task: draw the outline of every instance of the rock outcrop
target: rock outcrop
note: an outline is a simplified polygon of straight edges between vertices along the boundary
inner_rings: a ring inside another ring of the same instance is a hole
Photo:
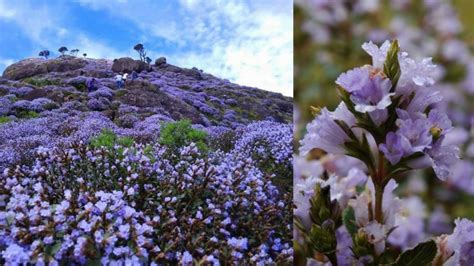
[[[87,61],[83,59],[70,56],[62,56],[58,58],[46,60],[37,58],[30,59],[26,59],[11,65],[6,68],[3,74],[3,78],[14,80],[18,80],[30,77],[37,75],[44,74],[51,72],[64,72],[82,68],[87,64]]]
[[[235,84],[208,74],[196,68],[183,68],[167,63],[164,57],[158,58],[152,66],[141,61],[125,57],[113,61],[101,59],[85,59],[68,56],[64,56],[54,59],[25,59],[6,68],[0,81],[0,116],[8,116],[13,120],[22,119],[26,112],[34,112],[41,116],[45,112],[56,111],[66,113],[99,112],[106,116],[119,127],[132,128],[151,117],[165,121],[179,120],[185,118],[204,126],[215,126],[234,127],[258,120],[271,120],[279,122],[290,122],[292,118],[292,99],[280,94]],[[128,80],[123,88],[117,89],[114,77],[117,72],[133,72],[138,72],[138,79]],[[87,79],[96,78],[95,90],[90,92],[86,85]]]
[[[150,70],[150,66],[145,62],[139,60],[135,60],[129,57],[126,57],[114,60],[112,66],[112,72],[130,73],[133,71],[135,71],[139,73],[145,70]]]

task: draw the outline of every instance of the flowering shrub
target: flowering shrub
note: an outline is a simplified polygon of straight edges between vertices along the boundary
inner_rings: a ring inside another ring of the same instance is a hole
[[[244,127],[239,128],[235,133],[239,136],[234,145],[234,149],[238,152],[253,159],[265,173],[277,176],[283,187],[284,186],[288,189],[291,185],[291,180],[287,177],[292,176],[293,167],[292,154],[292,126],[289,124],[284,124],[268,121],[252,123]]]
[[[167,146],[171,148],[171,151],[177,151],[178,149],[191,143],[195,143],[198,148],[202,151],[207,150],[206,139],[207,135],[205,131],[200,131],[202,130],[192,128],[191,122],[188,120],[182,120],[177,122],[172,122],[166,123],[163,127],[161,131],[160,138],[160,143]]]
[[[2,263],[11,264],[32,263],[59,264],[122,263],[151,265],[180,263],[184,265],[203,263],[216,265],[227,262],[239,264],[260,264],[289,262],[292,258],[291,233],[291,197],[289,193],[280,192],[273,183],[274,176],[261,171],[257,162],[240,150],[202,152],[195,143],[187,139],[182,147],[167,146],[152,142],[142,144],[125,141],[110,130],[104,130],[87,142],[77,139],[66,144],[37,148],[32,163],[5,168],[0,181],[0,250]],[[257,123],[242,132],[259,127]],[[291,139],[291,131],[287,131],[287,138]],[[291,141],[283,144],[291,147]],[[268,122],[261,122],[262,128]]]
[[[399,50],[397,41],[384,43],[380,48],[370,42],[363,45],[364,50],[372,57],[372,64],[350,70],[340,75],[336,82],[342,101],[333,113],[325,108],[316,110],[317,116],[307,127],[307,132],[301,143],[300,151],[303,156],[317,148],[336,156],[311,165],[298,159],[298,166],[304,168],[295,172],[294,198],[295,202],[295,243],[300,247],[296,250],[300,256],[318,264],[330,263],[334,265],[375,265],[379,264],[414,265],[434,263],[439,264],[452,262],[456,265],[470,265],[462,263],[473,260],[470,240],[458,235],[457,230],[470,233],[472,221],[458,220],[453,236],[443,236],[434,241],[423,233],[424,205],[417,197],[399,198],[394,192],[398,185],[398,180],[417,169],[432,168],[439,180],[446,180],[451,174],[452,167],[458,160],[458,148],[445,139],[452,128],[450,119],[437,106],[442,100],[440,93],[432,88],[434,81],[432,75],[434,67],[430,59],[415,61]],[[342,157],[349,156],[359,160],[345,173],[337,173],[338,161]]]

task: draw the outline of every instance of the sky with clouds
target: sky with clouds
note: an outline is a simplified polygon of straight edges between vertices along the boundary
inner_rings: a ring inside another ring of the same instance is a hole
[[[0,73],[10,64],[24,58],[37,56],[39,51],[47,49],[57,56],[57,49],[63,45],[71,49],[79,49],[80,54],[87,53],[89,57],[110,59],[127,56],[138,58],[138,54],[132,48],[137,43],[143,43],[147,51],[147,55],[153,59],[164,55],[168,62],[183,67],[196,67],[214,75],[240,84],[278,92],[291,96],[293,92],[293,10],[292,0],[104,0],[0,0]]]

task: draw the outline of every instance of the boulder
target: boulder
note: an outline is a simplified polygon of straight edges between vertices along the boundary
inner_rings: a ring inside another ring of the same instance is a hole
[[[166,64],[166,58],[164,57],[159,57],[159,58],[155,60],[155,64],[156,66],[160,66]]]
[[[65,56],[54,59],[50,59],[46,60],[37,58],[32,58],[23,60],[13,64],[9,66],[5,69],[3,73],[3,77],[9,79],[14,80],[18,80],[37,75],[44,74],[51,72],[63,72],[75,70],[83,67],[87,65],[87,61],[79,58],[69,56]]]
[[[13,80],[17,80],[36,75],[41,74],[48,73],[47,68],[45,64],[43,64],[44,60],[36,58],[26,59],[13,64],[7,67],[4,71],[2,77]]]
[[[132,71],[141,72],[147,70],[149,70],[150,66],[146,63],[142,61],[138,60],[135,60],[129,57],[123,57],[125,58],[115,59],[112,65],[112,71],[114,72],[131,73]]]
[[[182,73],[187,76],[191,77],[197,80],[201,80],[203,79],[201,73],[198,69],[193,67],[192,69],[182,69]]]

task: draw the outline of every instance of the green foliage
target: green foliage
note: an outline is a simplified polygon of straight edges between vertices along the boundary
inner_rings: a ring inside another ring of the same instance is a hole
[[[39,117],[39,114],[37,112],[31,111],[21,110],[23,111],[20,111],[17,115],[18,118],[23,119],[31,119]]]
[[[112,149],[116,144],[120,145],[124,147],[130,147],[133,145],[134,141],[131,137],[118,137],[112,130],[108,129],[104,129],[100,134],[90,140],[90,145],[95,148],[97,148],[104,147],[108,149]]]
[[[79,91],[86,92],[88,90],[86,85],[83,83],[80,83],[72,85]]]
[[[6,123],[11,121],[11,119],[9,117],[3,116],[1,117],[0,118],[0,124]]]
[[[38,78],[29,77],[29,78],[22,79],[24,83],[27,83],[37,87],[41,87],[51,85],[61,85],[61,84],[60,80],[39,79]]]
[[[343,211],[342,218],[343,222],[348,231],[353,238],[355,234],[356,234],[358,229],[356,224],[355,221],[355,215],[354,211],[352,207],[348,207]]]
[[[312,228],[309,236],[312,246],[315,250],[324,254],[328,255],[336,252],[337,241],[336,237],[335,232],[332,228],[324,228],[320,226],[314,224]]]
[[[431,264],[437,253],[437,248],[436,244],[434,240],[429,241],[425,242],[419,244],[413,249],[408,250],[401,254],[397,260],[395,266],[405,266],[426,265]]]
[[[59,105],[57,103],[53,102],[49,103],[48,103],[44,105],[44,109],[47,110],[51,110],[59,108]]]
[[[116,90],[116,96],[119,97],[125,96],[128,92],[128,90],[126,89],[118,89],[120,90]]]
[[[392,41],[391,45],[387,53],[386,59],[383,68],[384,68],[384,72],[390,80],[391,80],[392,84],[391,92],[395,91],[396,86],[400,77],[401,73],[400,65],[398,59],[398,53],[400,49],[399,45],[397,40],[393,40],[395,41]]]
[[[318,183],[315,188],[314,197],[310,199],[311,206],[310,209],[310,214],[311,218],[315,224],[320,225],[325,221],[330,218],[330,194],[329,187],[323,187]]]
[[[163,124],[160,134],[160,144],[170,147],[174,151],[180,148],[188,145],[193,142],[195,143],[200,151],[206,152],[209,149],[206,143],[207,133],[201,130],[196,129],[192,128],[191,121],[185,119],[180,121]]]

